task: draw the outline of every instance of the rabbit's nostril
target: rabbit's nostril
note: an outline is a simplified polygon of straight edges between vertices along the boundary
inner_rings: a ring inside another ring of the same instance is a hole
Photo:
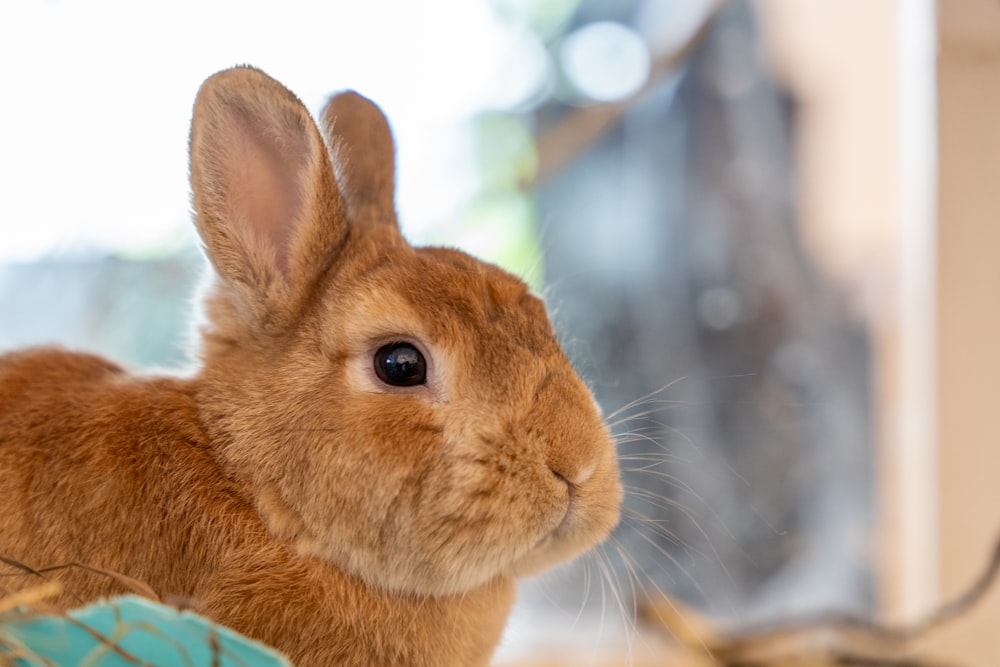
[[[596,468],[596,464],[592,464],[579,470],[570,481],[575,485],[582,485],[592,476]]]
[[[550,472],[559,480],[568,486],[571,491],[584,484],[591,477],[595,470],[596,465],[591,465],[570,473],[564,474],[555,469],[550,467]]]

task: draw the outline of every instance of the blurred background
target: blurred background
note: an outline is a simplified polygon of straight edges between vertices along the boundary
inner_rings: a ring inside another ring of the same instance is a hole
[[[635,604],[663,594],[736,626],[826,610],[905,618],[930,607],[952,580],[939,544],[948,486],[938,476],[949,460],[968,461],[997,449],[980,430],[942,454],[941,369],[948,367],[939,312],[948,299],[947,277],[991,237],[978,226],[994,200],[963,219],[954,264],[941,265],[941,206],[968,197],[941,190],[938,151],[944,153],[937,50],[941,43],[991,45],[978,50],[958,47],[960,67],[997,51],[989,25],[1000,35],[1000,3],[958,0],[939,16],[932,0],[437,0],[433,2],[212,2],[131,3],[124,0],[11,0],[0,5],[0,69],[5,91],[0,110],[0,349],[50,341],[98,352],[140,368],[188,366],[190,299],[206,268],[189,218],[186,142],[193,96],[206,75],[237,63],[254,63],[295,91],[315,114],[333,91],[352,87],[379,102],[391,121],[398,145],[398,207],[404,231],[412,243],[455,245],[523,276],[545,297],[570,356],[598,397],[618,438],[627,498],[622,523],[600,552],[525,585],[498,659],[572,650],[586,656],[641,651],[647,639],[636,629]],[[984,292],[985,308],[968,310],[969,322],[996,313],[996,292]],[[1000,333],[993,318],[963,350]],[[1000,289],[994,268],[973,289]],[[979,537],[959,556],[979,564]],[[987,351],[974,363],[1000,371],[996,356]],[[947,320],[967,332],[961,313]]]

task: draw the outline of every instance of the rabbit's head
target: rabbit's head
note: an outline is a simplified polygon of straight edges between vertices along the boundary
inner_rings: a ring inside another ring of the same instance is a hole
[[[516,277],[453,249],[410,247],[401,236],[394,216],[394,147],[387,122],[374,104],[351,92],[333,97],[322,115],[325,140],[296,96],[258,70],[244,67],[219,72],[205,82],[196,101],[191,139],[191,174],[196,224],[217,277],[208,295],[198,383],[204,420],[225,471],[240,483],[273,534],[290,541],[300,553],[324,559],[377,587],[432,596],[459,593],[496,577],[528,575],[575,556],[605,538],[617,520],[621,493],[613,445],[589,391],[572,369],[555,338],[541,302]]]

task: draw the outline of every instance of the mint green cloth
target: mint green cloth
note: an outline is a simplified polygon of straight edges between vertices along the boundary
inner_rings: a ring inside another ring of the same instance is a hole
[[[125,596],[70,611],[65,617],[17,610],[0,615],[0,664],[12,657],[15,665],[27,667],[64,666],[97,667],[133,667],[138,664],[164,667],[290,667],[289,661],[276,651],[190,611],[182,611],[135,596]]]

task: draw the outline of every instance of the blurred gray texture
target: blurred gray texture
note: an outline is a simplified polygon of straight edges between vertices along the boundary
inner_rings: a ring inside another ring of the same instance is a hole
[[[592,385],[606,413],[649,395],[621,416],[640,415],[615,426],[615,433],[635,433],[619,446],[629,492],[624,519],[605,551],[627,596],[663,591],[718,614],[745,621],[770,619],[822,608],[868,613],[873,605],[869,537],[873,503],[868,333],[839,300],[837,286],[823,282],[798,241],[792,137],[796,110],[769,74],[749,4],[736,1],[724,11],[684,69],[654,88],[583,158],[542,186],[540,194],[548,298],[572,359]],[[540,127],[557,122],[572,110],[554,104],[539,112]],[[539,593],[539,600],[585,588],[579,577],[575,590],[571,581]],[[616,3],[615,17],[626,21],[645,3]]]

